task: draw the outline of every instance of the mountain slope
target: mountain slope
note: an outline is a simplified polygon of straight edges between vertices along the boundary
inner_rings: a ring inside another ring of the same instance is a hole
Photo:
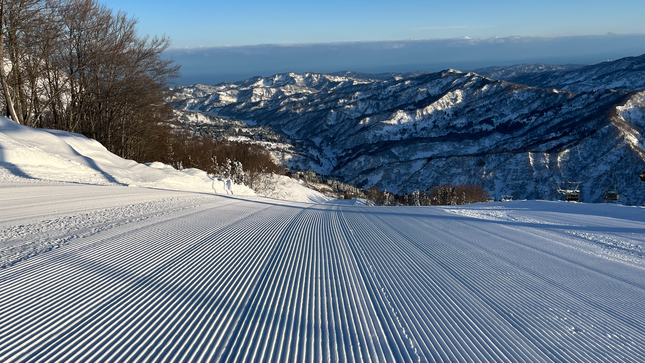
[[[628,57],[587,66],[571,70],[523,74],[516,77],[506,78],[510,82],[524,84],[535,87],[563,89],[569,90],[575,92],[582,92],[603,89],[636,90],[640,90],[645,89],[645,54],[637,57]]]
[[[247,186],[234,184],[229,180],[213,178],[202,170],[192,169],[176,170],[172,167],[161,163],[141,164],[131,160],[125,160],[113,154],[95,140],[87,138],[82,135],[56,130],[36,129],[20,125],[4,117],[0,117],[0,181],[16,180],[16,178],[37,181],[50,181],[106,185],[122,185],[210,193],[244,195],[256,195]]]
[[[215,114],[271,127],[278,132],[297,139],[303,156],[298,167],[317,171],[362,187],[376,186],[395,192],[407,192],[449,182],[464,182],[484,186],[496,195],[511,194],[518,198],[553,198],[556,180],[574,180],[583,182],[583,200],[600,201],[605,190],[617,183],[629,204],[643,201],[640,186],[633,177],[644,167],[642,129],[642,93],[610,90],[577,93],[531,87],[488,79],[473,73],[446,70],[442,72],[379,80],[372,80],[312,73],[300,74],[288,73],[265,78],[257,77],[243,82],[213,86],[202,85],[178,87],[173,100],[176,108]]]
[[[559,65],[536,63],[538,64],[520,64],[508,66],[494,66],[476,69],[471,71],[473,72],[492,79],[509,81],[517,77],[527,75],[534,75],[542,73],[573,70],[585,66],[583,65],[571,64]]]
[[[273,198],[313,203],[321,203],[330,199],[319,192],[306,187],[303,182],[283,176],[271,174],[258,174],[254,187],[255,191],[244,185],[235,183],[228,179],[217,178],[201,170],[192,168],[179,170],[159,162],[140,164],[131,160],[125,160],[111,153],[101,144],[82,135],[57,130],[35,129],[21,125],[0,116],[0,183],[21,183],[28,181],[35,183],[50,182],[60,182],[105,185],[125,185],[129,186],[232,195],[261,195]]]

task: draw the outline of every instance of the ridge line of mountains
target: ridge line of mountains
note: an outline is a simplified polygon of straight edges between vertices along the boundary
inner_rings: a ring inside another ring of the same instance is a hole
[[[581,201],[601,202],[606,191],[616,186],[624,204],[642,204],[645,200],[645,185],[641,185],[638,175],[645,166],[645,59],[643,55],[587,66],[522,65],[507,67],[492,67],[471,72],[448,70],[432,73],[423,72],[373,75],[350,72],[331,74],[309,73],[288,73],[265,77],[255,77],[241,82],[175,87],[171,101],[179,122],[202,134],[266,144],[279,161],[295,169],[311,170],[366,189],[373,185],[398,194],[448,183],[466,183],[485,187],[495,197],[510,195],[518,199],[555,199],[556,181],[582,181]]]

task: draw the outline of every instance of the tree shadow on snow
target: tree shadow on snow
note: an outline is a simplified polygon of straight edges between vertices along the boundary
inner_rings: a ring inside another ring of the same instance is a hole
[[[127,184],[122,183],[118,181],[110,174],[102,170],[96,163],[93,159],[86,156],[78,152],[75,148],[68,144],[69,150],[75,155],[85,160],[89,167],[99,172],[110,182],[118,185],[127,186]],[[60,135],[56,135],[60,137]]]
[[[15,176],[22,178],[35,180],[39,180],[36,178],[30,175],[24,171],[18,166],[5,160],[2,146],[0,146],[0,167],[4,168],[5,169]]]

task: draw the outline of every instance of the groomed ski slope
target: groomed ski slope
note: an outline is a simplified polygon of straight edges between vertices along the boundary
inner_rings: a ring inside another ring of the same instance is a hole
[[[33,184],[8,184],[0,188],[2,230],[14,232],[3,239],[4,247],[21,245],[32,232],[41,241],[61,239],[65,242],[0,270],[0,362],[434,362],[645,362],[645,248],[645,214],[642,208],[545,202],[490,203],[463,207],[368,207],[337,203],[309,204],[252,197],[248,198],[110,186]]]

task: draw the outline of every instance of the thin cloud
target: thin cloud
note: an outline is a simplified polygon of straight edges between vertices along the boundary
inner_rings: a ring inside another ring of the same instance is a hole
[[[426,27],[414,28],[414,30],[437,30],[456,29],[470,29],[479,28],[483,28],[485,27],[477,26],[465,26],[461,25],[463,26],[434,26]]]
[[[182,65],[182,76],[175,81],[179,84],[234,82],[260,75],[265,76],[287,72],[314,72],[329,73],[340,71],[351,71],[371,73],[427,71],[439,71],[447,68],[469,70],[485,67],[526,63],[574,64],[591,64],[606,60],[643,54],[644,35],[610,35],[555,37],[522,36],[482,38],[457,38],[385,41],[293,44],[285,45],[268,44],[249,46],[186,48],[168,49],[164,54]]]

